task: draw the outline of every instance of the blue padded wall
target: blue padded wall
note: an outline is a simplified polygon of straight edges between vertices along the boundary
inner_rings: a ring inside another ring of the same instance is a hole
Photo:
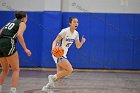
[[[139,42],[139,29],[138,25],[139,21],[139,15],[135,14],[121,14],[101,13],[74,13],[64,12],[63,15],[63,27],[67,27],[68,25],[68,17],[70,16],[74,16],[78,17],[79,21],[79,25],[78,29],[77,29],[81,37],[83,33],[87,39],[87,41],[83,47],[79,50],[76,49],[74,45],[69,52],[68,57],[70,60],[74,68],[96,68],[115,69],[140,69],[140,65],[138,61],[140,53],[136,52],[139,51],[138,47],[140,43]]]
[[[51,56],[51,46],[53,41],[61,30],[61,29],[69,26],[68,19],[70,16],[74,16],[78,18],[79,20],[79,26],[77,30],[78,31],[80,36],[80,41],[83,34],[85,36],[87,40],[85,44],[83,45],[81,49],[76,49],[75,44],[73,44],[69,50],[68,54],[68,58],[75,69],[76,68],[85,68],[108,69],[140,69],[140,35],[140,25],[139,27],[140,21],[140,15],[138,14],[125,14],[97,13],[83,13],[71,12],[49,11],[45,11],[43,12],[28,12],[28,15],[29,19],[27,23],[27,30],[26,30],[24,35],[26,43],[28,47],[32,52],[32,56],[31,57],[27,57],[20,45],[18,42],[17,47],[19,52],[20,60],[20,66],[25,67],[55,67],[55,64]],[[0,11],[0,22],[1,20],[0,28],[4,25],[10,20],[14,18],[14,13],[12,12]]]
[[[140,69],[140,25],[139,27],[140,21],[140,15],[138,14],[136,15],[134,15],[134,24],[133,22],[134,26],[134,30],[133,28],[134,32],[133,39],[133,60],[132,62],[133,66],[132,64],[133,67],[131,68]]]
[[[48,11],[50,12],[44,12],[43,19],[43,28],[42,26],[43,30],[43,34],[42,36],[43,38],[42,43],[43,41],[42,52],[42,56],[41,67],[55,67],[55,64],[52,58],[51,51],[52,44],[53,40],[54,40],[61,29],[61,22],[62,24],[61,20],[62,21],[61,17],[62,18],[61,14],[63,13],[59,12],[54,12]]]

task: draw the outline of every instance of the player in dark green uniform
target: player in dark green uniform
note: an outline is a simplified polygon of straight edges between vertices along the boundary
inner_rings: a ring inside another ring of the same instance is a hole
[[[26,45],[24,41],[23,34],[26,28],[27,17],[26,13],[22,11],[18,11],[18,13],[17,11],[15,15],[16,17],[17,18],[11,21],[0,30],[0,63],[2,67],[2,71],[0,77],[0,93],[2,93],[2,85],[9,71],[9,64],[11,67],[13,72],[12,75],[11,83],[11,88],[10,93],[16,93],[16,88],[18,83],[19,75],[19,60],[18,53],[16,49],[16,40],[18,39],[19,42],[28,56],[32,55],[31,54],[30,50],[26,47]]]

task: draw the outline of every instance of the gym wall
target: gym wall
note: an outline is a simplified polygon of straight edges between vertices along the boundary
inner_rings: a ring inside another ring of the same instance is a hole
[[[76,49],[75,44],[73,44],[68,53],[68,58],[75,69],[76,68],[85,68],[108,69],[140,69],[140,28],[139,23],[140,25],[140,7],[139,9],[140,1],[138,0],[85,0],[30,0],[30,2],[27,0],[20,1],[18,0],[0,0],[0,28],[6,24],[10,20],[14,18],[14,11],[20,10],[27,11],[28,17],[27,28],[24,35],[26,43],[28,47],[32,52],[32,56],[30,57],[26,56],[26,55],[21,47],[18,42],[17,46],[20,58],[20,67],[48,67],[52,68],[56,66],[51,56],[51,46],[53,41],[61,30],[61,29],[69,26],[68,19],[71,16],[76,16],[79,20],[79,26],[77,30],[79,32],[80,40],[83,34],[87,40],[81,49]]]

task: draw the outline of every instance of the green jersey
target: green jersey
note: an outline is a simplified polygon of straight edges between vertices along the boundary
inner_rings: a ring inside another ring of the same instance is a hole
[[[11,21],[6,25],[4,26],[1,33],[0,34],[0,57],[7,57],[14,54],[17,50],[16,49],[16,43],[17,37],[16,39],[17,32],[19,28],[20,22],[21,24],[21,20],[15,19]]]
[[[17,19],[15,19],[11,21],[6,25],[4,26],[2,31],[0,35],[0,36],[5,37],[13,38],[16,39],[16,35],[19,28],[19,24],[21,23],[21,20]]]

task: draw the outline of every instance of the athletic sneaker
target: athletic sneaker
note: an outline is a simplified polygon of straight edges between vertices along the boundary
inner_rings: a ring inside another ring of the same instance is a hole
[[[8,93],[18,93],[15,91],[11,91]]]
[[[54,75],[49,75],[48,77],[49,81],[49,85],[48,83],[49,87],[56,87],[54,85],[55,79]]]
[[[45,87],[44,85],[41,91],[46,92],[47,92],[50,87],[49,86],[49,82]]]
[[[42,91],[46,91],[44,92],[48,91],[48,89],[55,87],[54,85],[55,79],[54,75],[49,75],[48,77],[49,83],[42,88]]]
[[[53,93],[55,92],[45,86],[42,88],[42,92],[45,93],[43,92],[48,93]]]
[[[0,85],[0,93],[2,93],[2,85]]]

